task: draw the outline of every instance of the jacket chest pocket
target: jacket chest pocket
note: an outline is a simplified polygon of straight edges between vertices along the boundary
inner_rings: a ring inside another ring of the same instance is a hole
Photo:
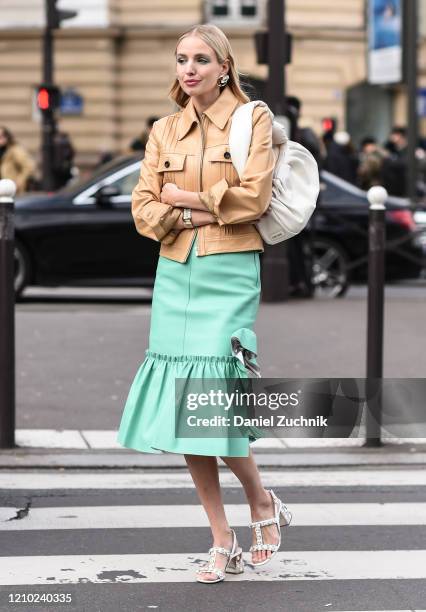
[[[212,184],[225,178],[230,186],[238,184],[239,178],[237,173],[232,163],[231,156],[228,145],[223,145],[221,146],[213,147],[208,153],[205,166],[207,166],[206,170],[208,174],[207,178]]]
[[[184,179],[186,160],[186,154],[176,153],[161,153],[159,159],[157,170],[158,173],[162,174],[163,178],[163,184],[168,182],[176,184],[179,188],[184,189],[185,185]]]

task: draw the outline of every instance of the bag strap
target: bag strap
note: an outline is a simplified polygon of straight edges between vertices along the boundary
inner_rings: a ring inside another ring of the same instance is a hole
[[[235,110],[232,116],[229,137],[229,143],[231,160],[240,178],[246,165],[252,136],[252,116],[254,107],[259,105],[267,107],[272,116],[272,114],[266,103],[261,100],[255,100],[241,105]]]
[[[272,123],[272,140],[273,146],[286,144],[288,140],[284,127],[276,121],[274,121],[274,115],[267,104],[261,100],[256,100],[244,104],[238,107],[234,112],[231,119],[231,124],[229,136],[229,145],[232,163],[240,178],[244,170],[247,160],[252,137],[253,111],[255,106],[263,106],[268,110]]]

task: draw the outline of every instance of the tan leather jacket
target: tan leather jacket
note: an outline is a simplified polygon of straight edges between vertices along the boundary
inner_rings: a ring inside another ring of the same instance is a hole
[[[215,253],[255,250],[263,251],[263,241],[253,222],[266,211],[270,201],[272,189],[272,177],[275,161],[272,149],[272,123],[266,108],[257,105],[253,112],[253,134],[247,163],[241,181],[231,161],[229,150],[229,134],[232,112],[243,103],[226,86],[216,101],[202,114],[200,123],[191,98],[183,109],[155,122],[151,131],[142,162],[139,181],[132,194],[132,212],[137,231],[143,235],[161,242],[160,255],[179,262],[186,262],[194,237],[197,237],[197,255],[202,256]],[[171,229],[183,210],[160,202],[160,195],[163,182],[175,183],[179,188],[200,193],[200,199],[217,218],[217,222],[195,228]]]

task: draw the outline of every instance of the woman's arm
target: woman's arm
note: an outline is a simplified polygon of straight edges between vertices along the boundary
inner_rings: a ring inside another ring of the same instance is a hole
[[[146,147],[144,156],[142,160],[139,181],[132,193],[132,213],[137,231],[141,234],[154,240],[169,244],[176,239],[177,233],[170,231],[180,214],[173,206],[161,202],[160,197],[162,178],[157,170],[160,151],[161,134],[157,134],[159,120],[153,124]]]
[[[192,222],[195,228],[203,225],[207,225],[213,223],[217,223],[216,217],[211,213],[207,211],[197,210],[194,209],[192,213]],[[182,214],[180,214],[173,227],[174,230],[181,230],[187,228],[182,219]]]
[[[190,208],[194,210],[208,211],[209,210],[205,204],[201,200],[198,192],[193,192],[180,189],[173,183],[165,183],[162,188],[160,199],[162,203],[168,204],[174,207],[186,208]]]

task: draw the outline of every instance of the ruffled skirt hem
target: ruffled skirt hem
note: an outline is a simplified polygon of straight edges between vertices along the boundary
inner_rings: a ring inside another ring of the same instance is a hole
[[[249,456],[249,444],[262,436],[262,432],[254,428],[243,427],[240,434],[234,427],[232,437],[224,433],[223,437],[179,437],[175,435],[176,410],[175,379],[248,379],[248,372],[243,361],[235,355],[169,355],[147,350],[145,358],[139,369],[131,386],[122,416],[117,436],[117,442],[124,447],[142,452],[156,454],[171,453],[210,456]]]

